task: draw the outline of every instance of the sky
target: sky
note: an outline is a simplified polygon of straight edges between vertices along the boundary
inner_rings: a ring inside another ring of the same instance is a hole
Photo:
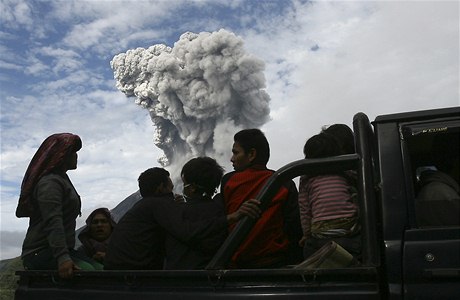
[[[82,217],[76,221],[80,227],[91,211],[100,206],[111,208],[137,190],[137,178],[144,169],[160,165],[158,159],[164,156],[164,151],[157,146],[158,131],[153,122],[148,107],[136,104],[136,97],[129,97],[118,88],[111,62],[115,56],[128,51],[160,44],[175,48],[184,33],[191,32],[199,36],[221,32],[232,33],[240,42],[238,49],[257,63],[258,90],[269,95],[267,117],[259,126],[265,133],[272,147],[269,168],[277,169],[292,161],[302,158],[302,148],[307,138],[319,132],[322,126],[335,123],[351,124],[354,113],[365,112],[372,121],[378,115],[459,105],[459,1],[372,1],[216,0],[120,1],[108,0],[80,1],[74,0],[46,1],[0,0],[0,116],[1,144],[0,259],[18,257],[29,219],[14,217],[23,175],[34,153],[46,137],[56,132],[72,132],[82,137],[83,147],[79,152],[78,169],[67,172],[82,199]],[[227,171],[232,171],[230,162],[232,137],[237,127],[224,127],[218,135],[221,141],[219,161]],[[258,123],[240,123],[242,127]],[[186,133],[181,132],[181,138],[187,138]],[[177,173],[179,169],[171,168],[171,172]]]

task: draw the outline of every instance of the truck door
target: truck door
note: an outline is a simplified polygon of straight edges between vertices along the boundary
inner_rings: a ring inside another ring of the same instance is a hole
[[[401,126],[402,149],[407,190],[408,208],[408,225],[404,235],[403,252],[403,283],[404,297],[410,299],[460,299],[460,220],[459,159],[460,121],[458,117],[428,122],[405,124]]]

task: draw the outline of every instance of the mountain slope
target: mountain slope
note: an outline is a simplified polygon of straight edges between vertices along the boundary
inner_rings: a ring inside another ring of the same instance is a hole
[[[18,270],[23,270],[22,262],[19,256],[15,258],[0,261],[0,300],[10,300],[14,299],[14,293],[17,286],[17,281],[19,278],[14,274]]]

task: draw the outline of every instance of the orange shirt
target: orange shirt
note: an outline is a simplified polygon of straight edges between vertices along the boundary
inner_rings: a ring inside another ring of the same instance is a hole
[[[284,185],[276,195],[267,209],[262,215],[246,238],[232,257],[232,267],[241,268],[261,268],[284,263],[287,259],[289,244],[288,234],[284,231],[286,219],[285,203],[289,201],[296,201],[292,205],[294,212],[287,212],[294,215],[294,220],[298,215],[297,196],[297,192],[294,185],[294,192]],[[243,202],[251,198],[255,198],[268,179],[274,172],[263,167],[253,167],[237,172],[232,172],[225,175],[222,181],[222,193],[227,214],[235,212]],[[297,218],[298,223],[300,229],[300,219]],[[228,229],[232,230],[235,224]]]

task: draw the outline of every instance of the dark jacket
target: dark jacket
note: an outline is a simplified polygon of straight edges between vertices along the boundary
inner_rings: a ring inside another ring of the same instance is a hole
[[[225,239],[227,235],[227,229],[223,227],[223,231],[217,231],[214,235],[210,235],[204,239],[192,244],[187,244],[182,242],[175,238],[170,234],[166,234],[166,254],[165,269],[204,269],[214,255]],[[185,219],[191,221],[196,221],[210,219],[217,217],[225,217],[225,213],[221,204],[213,200],[204,198],[198,199],[190,199],[185,203],[179,203],[183,210]]]
[[[75,236],[76,218],[80,214],[81,204],[80,198],[67,175],[51,173],[42,177],[37,184],[34,190],[34,199],[36,199],[38,206],[38,210],[30,216],[30,221],[29,225],[22,249],[22,257],[38,252],[47,248],[50,248],[59,265],[63,261],[70,260],[69,249],[73,249],[75,245]]]
[[[226,217],[219,217],[208,220],[204,220],[193,222],[185,218],[185,214],[182,205],[174,201],[174,195],[172,193],[157,197],[147,197],[142,199],[138,202],[121,218],[112,234],[105,260],[105,269],[125,269],[137,270],[162,269],[164,260],[164,250],[165,236],[167,232],[182,242],[189,244],[205,239],[209,236],[221,231],[226,230],[227,224]]]

